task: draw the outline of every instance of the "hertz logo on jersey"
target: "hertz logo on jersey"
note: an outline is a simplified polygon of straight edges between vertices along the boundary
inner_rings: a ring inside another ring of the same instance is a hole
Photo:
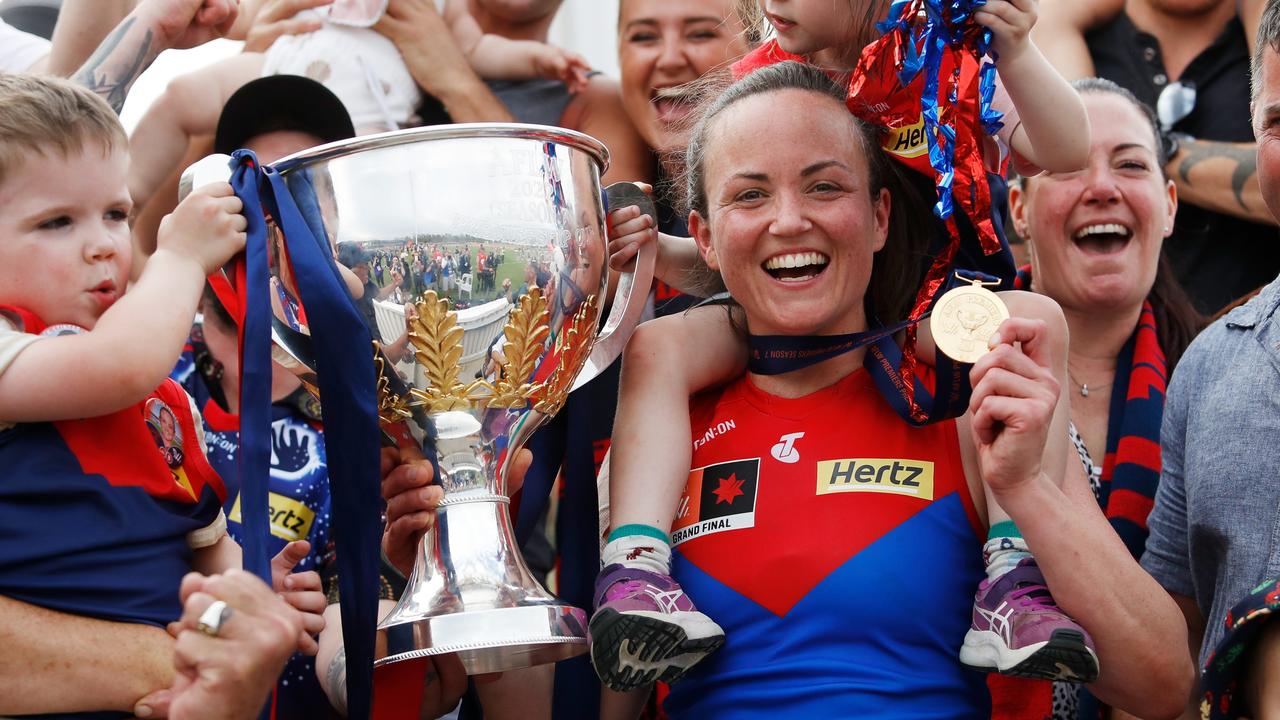
[[[934,500],[934,466],[932,462],[901,459],[843,459],[823,461],[817,464],[817,495],[848,492],[890,493],[915,496],[927,500]]]
[[[268,496],[270,523],[270,530],[273,535],[288,542],[307,539],[316,513],[301,502],[273,492]],[[240,497],[238,495],[228,517],[230,521],[242,524]]]
[[[916,124],[889,130],[885,136],[883,147],[887,152],[905,158],[914,158],[922,156],[928,152],[928,144],[923,116]]]

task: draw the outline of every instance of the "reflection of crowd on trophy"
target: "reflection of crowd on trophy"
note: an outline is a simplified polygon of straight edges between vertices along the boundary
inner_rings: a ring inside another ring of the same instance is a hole
[[[565,603],[587,609],[579,657],[469,679],[457,649],[379,668],[372,686],[377,717],[600,718],[1280,718],[1277,430],[1279,426],[1280,0],[617,0],[617,32],[618,79],[547,40],[561,0],[5,0],[0,3],[0,526],[0,716],[229,718],[370,716],[351,707],[338,568],[343,508],[332,495],[324,413],[304,353],[276,353],[269,369],[241,354],[253,309],[235,264],[269,214],[248,222],[241,179],[178,190],[182,168],[210,154],[252,149],[259,165],[374,132],[459,123],[524,123],[567,128],[600,140],[611,156],[600,183],[639,182],[653,203],[599,209],[593,177],[588,202],[550,141],[538,161],[552,220],[545,240],[519,242],[463,227],[382,237],[331,233],[335,279],[390,369],[380,376],[422,391],[438,354],[422,318],[437,311],[458,329],[458,388],[559,416],[525,439],[517,412],[483,415],[484,461],[507,471],[515,541],[533,575]],[[575,358],[569,327],[625,306],[623,297],[594,297],[603,271],[612,289],[652,251],[655,276],[621,358],[557,404],[541,396],[554,369],[512,379],[524,338],[512,323],[545,324],[546,358]],[[388,429],[382,467],[380,618],[404,592],[446,491],[431,484],[440,465]],[[244,50],[175,78],[126,130],[118,118],[135,80],[164,49],[197,47],[222,37]],[[278,334],[306,335],[318,322],[291,287],[293,268],[274,255],[267,304]],[[268,538],[247,538],[240,495],[243,457],[268,453]],[[250,377],[271,387],[270,436],[240,426]],[[241,545],[265,543],[272,560],[260,579],[243,570]],[[994,336],[972,328],[1007,311]],[[378,658],[396,653],[380,634]]]

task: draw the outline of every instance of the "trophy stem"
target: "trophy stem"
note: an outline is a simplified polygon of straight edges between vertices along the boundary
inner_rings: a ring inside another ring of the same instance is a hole
[[[386,635],[388,654],[376,663],[380,665],[445,653],[457,653],[468,674],[497,672],[562,660],[586,652],[587,618],[582,610],[563,603],[546,591],[531,574],[515,542],[504,479],[497,465],[492,434],[482,431],[483,423],[469,412],[454,411],[432,414],[439,434],[437,441],[445,497],[437,509],[435,527],[423,537],[405,593],[391,613],[379,624],[379,632]],[[493,436],[505,439],[505,432]]]

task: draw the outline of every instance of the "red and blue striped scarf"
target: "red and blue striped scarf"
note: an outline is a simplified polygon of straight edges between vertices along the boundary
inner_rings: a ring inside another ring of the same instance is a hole
[[[1137,327],[1118,357],[1109,413],[1106,450],[1100,480],[1099,502],[1107,519],[1136,559],[1142,554],[1148,533],[1147,519],[1152,509],[1161,468],[1160,431],[1168,376],[1166,360],[1158,339],[1155,316],[1149,300],[1144,302]],[[1015,287],[1029,290],[1031,277],[1029,266],[1019,269]]]
[[[1149,301],[1144,301],[1137,327],[1118,357],[1109,413],[1106,452],[1101,473],[1098,500],[1109,522],[1136,559],[1142,554],[1148,533],[1147,519],[1153,506],[1161,465],[1159,438],[1168,375],[1166,360],[1158,340],[1155,316]],[[1030,717],[1055,718],[1051,683],[992,674],[988,680],[993,702],[992,720],[1012,720]],[[1075,719],[1106,717],[1104,705],[1082,688]],[[1019,268],[1015,288],[1030,289],[1030,267]]]

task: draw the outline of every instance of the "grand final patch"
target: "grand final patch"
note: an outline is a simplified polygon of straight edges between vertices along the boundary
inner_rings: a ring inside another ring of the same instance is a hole
[[[730,530],[752,528],[755,524],[755,512],[760,462],[759,457],[720,463],[692,470],[679,504],[672,530],[672,544],[677,545],[696,537]]]

